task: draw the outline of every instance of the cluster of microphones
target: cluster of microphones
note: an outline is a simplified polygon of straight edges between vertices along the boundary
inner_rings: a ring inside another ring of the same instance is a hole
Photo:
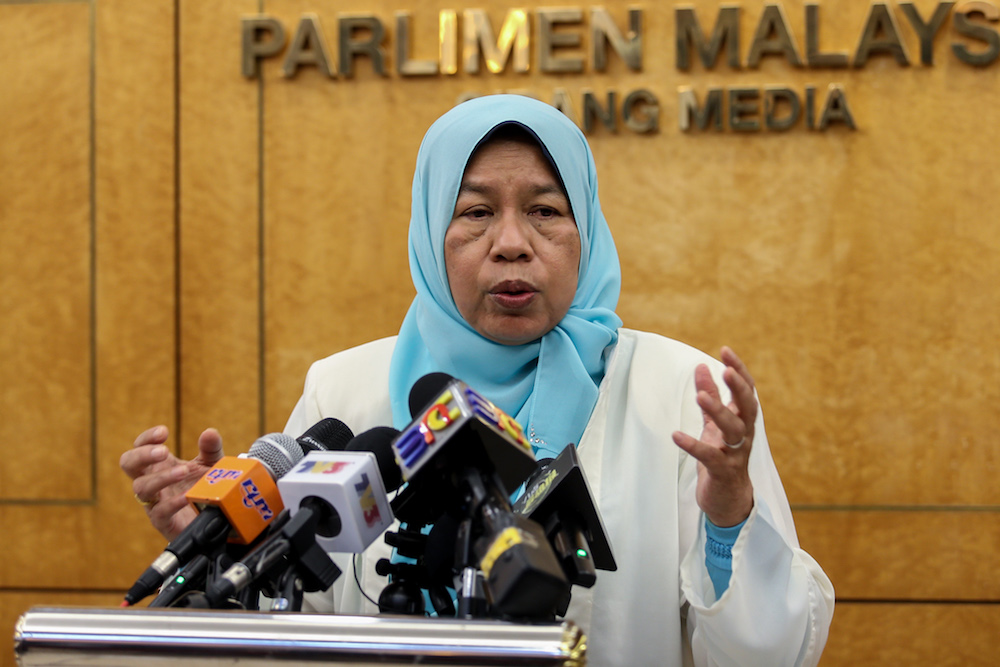
[[[438,372],[417,380],[409,395],[412,422],[402,431],[380,426],[355,436],[347,425],[333,417],[322,420],[297,439],[281,433],[262,436],[245,455],[221,458],[185,495],[199,514],[162,552],[125,595],[124,607],[156,594],[149,606],[212,609],[259,609],[263,599],[272,611],[301,611],[304,593],[327,590],[342,573],[329,553],[360,553],[381,536],[394,550],[394,557],[376,563],[377,574],[389,577],[377,600],[381,613],[537,621],[547,621],[566,614],[573,586],[593,587],[597,570],[617,569],[603,523],[572,443],[554,459],[536,460],[519,424],[463,382]],[[512,491],[523,490],[512,504]]]

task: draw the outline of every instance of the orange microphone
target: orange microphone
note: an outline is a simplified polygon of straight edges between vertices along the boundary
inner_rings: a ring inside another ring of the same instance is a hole
[[[264,436],[256,441],[247,454],[236,457],[222,457],[186,494],[187,499],[199,514],[166,548],[139,578],[125,596],[124,606],[132,605],[149,595],[179,566],[201,553],[210,553],[222,547],[227,541],[239,544],[251,544],[284,508],[275,480],[288,472],[303,456],[302,448],[292,436],[276,433]]]
[[[222,458],[185,494],[188,501],[200,514],[209,508],[218,508],[229,523],[228,541],[239,544],[249,544],[256,539],[273,519],[284,507],[272,472],[266,465],[255,459],[228,456]]]

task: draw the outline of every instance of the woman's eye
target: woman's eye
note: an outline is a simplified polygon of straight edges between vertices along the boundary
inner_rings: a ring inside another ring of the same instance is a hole
[[[479,220],[485,219],[490,213],[487,209],[477,208],[478,209],[473,209],[467,212],[466,216],[472,219]]]
[[[542,218],[549,218],[553,217],[557,215],[557,211],[555,209],[548,207],[540,207],[535,210],[535,215]]]

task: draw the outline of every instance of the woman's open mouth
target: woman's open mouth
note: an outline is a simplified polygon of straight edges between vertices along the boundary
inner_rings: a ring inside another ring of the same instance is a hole
[[[538,294],[537,289],[529,283],[522,281],[504,281],[494,286],[490,291],[491,298],[499,305],[504,308],[511,309],[520,309],[525,307],[531,303]]]

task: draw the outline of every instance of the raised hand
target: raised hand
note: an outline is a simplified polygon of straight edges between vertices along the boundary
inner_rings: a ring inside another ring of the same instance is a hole
[[[221,435],[214,429],[207,429],[200,435],[198,443],[199,453],[192,461],[183,461],[174,456],[165,444],[169,435],[167,427],[160,425],[147,430],[137,437],[132,448],[120,457],[120,467],[133,481],[133,491],[136,499],[144,508],[153,526],[169,540],[176,536],[197,514],[188,504],[184,493],[223,456]]]
[[[698,460],[697,502],[710,521],[720,527],[734,526],[747,518],[753,506],[753,489],[748,470],[749,457],[753,442],[755,421],[758,409],[753,380],[740,358],[728,346],[721,349],[721,358],[726,367],[722,377],[732,395],[732,399],[727,405],[722,403],[719,390],[706,364],[699,365],[695,371],[697,402],[703,413],[704,427],[698,439],[678,431],[673,433],[673,439],[678,446]]]

